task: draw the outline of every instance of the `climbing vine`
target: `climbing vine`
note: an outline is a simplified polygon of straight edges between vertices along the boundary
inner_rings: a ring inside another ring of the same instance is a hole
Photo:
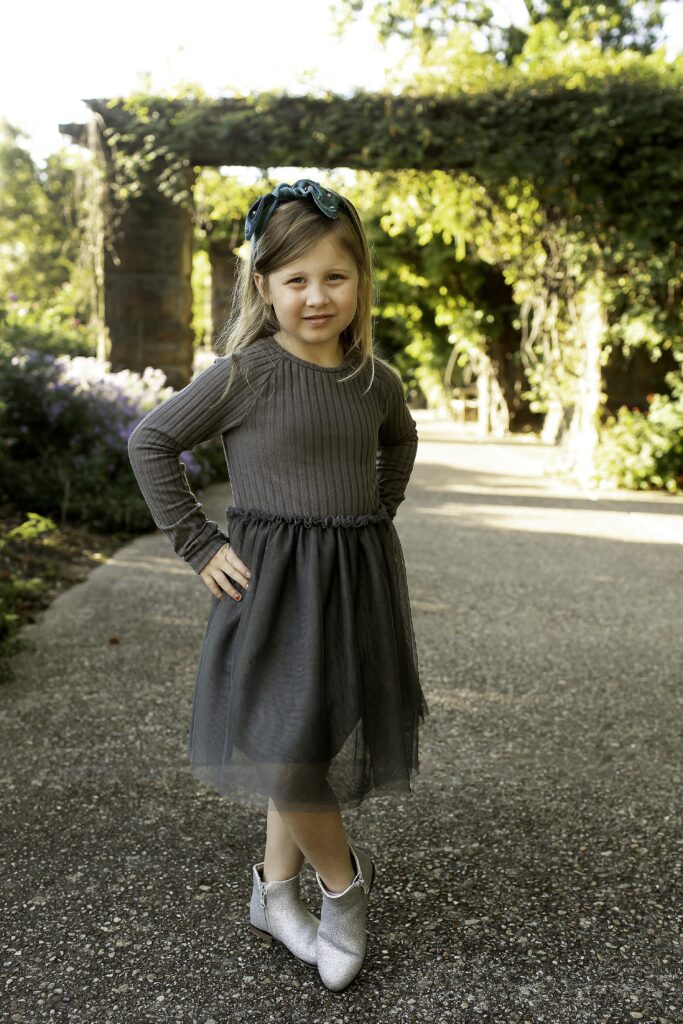
[[[625,54],[613,59],[613,66],[590,66],[538,78],[510,70],[505,80],[458,95],[402,94],[398,96],[357,92],[347,99],[332,95],[305,97],[273,92],[214,100],[190,92],[186,96],[136,95],[107,101],[106,109],[94,100],[89,105],[107,122],[103,132],[110,154],[112,194],[122,207],[154,188],[171,200],[192,208],[190,175],[196,165],[229,163],[259,167],[291,165],[294,153],[299,166],[344,166],[380,170],[404,169],[468,171],[488,189],[499,189],[513,177],[530,181],[549,216],[571,216],[576,226],[605,242],[613,224],[651,248],[671,238],[671,216],[681,218],[683,205],[680,183],[683,149],[683,71],[679,64]]]
[[[589,309],[593,318],[588,334],[601,333],[591,356],[603,366],[611,350],[646,346],[654,359],[666,352],[683,362],[681,229],[683,225],[683,61],[628,52],[607,54],[575,49],[561,61],[542,56],[533,38],[513,66],[503,69],[479,54],[466,62],[461,48],[451,76],[443,76],[444,53],[437,53],[434,71],[426,66],[395,94],[288,96],[280,91],[210,99],[194,88],[179,96],[139,94],[90,105],[103,121],[111,199],[110,233],[114,238],[131,203],[143,205],[156,192],[196,214],[192,185],[201,166],[231,164],[259,167],[265,181],[270,168],[294,164],[303,167],[349,167],[379,173],[382,182],[370,201],[358,196],[362,213],[372,212],[382,231],[411,250],[441,240],[459,267],[488,265],[512,291],[529,400],[542,412],[559,414],[580,404],[590,376],[592,409],[597,407],[595,367],[587,367],[584,338]],[[418,266],[403,282],[404,297],[412,289],[415,301],[393,303],[413,319],[415,345],[429,346],[431,331],[424,326],[425,311],[470,362],[475,348],[493,365],[492,330],[499,328],[492,313],[478,321],[481,296],[492,284],[482,277],[469,298],[449,287],[422,303],[416,296],[431,290]],[[219,190],[203,192],[201,219],[214,224],[221,220]],[[469,282],[459,273],[452,283],[458,289]]]

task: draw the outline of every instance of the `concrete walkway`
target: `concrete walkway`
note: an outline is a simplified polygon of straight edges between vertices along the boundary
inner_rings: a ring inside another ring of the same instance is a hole
[[[0,924],[0,1020],[30,1022],[229,1024],[236,1022],[456,1022],[572,1024],[678,1022],[683,1019],[681,924],[683,709],[683,501],[662,495],[622,494],[595,499],[544,474],[549,450],[520,440],[485,443],[417,412],[421,448],[407,498],[396,519],[408,566],[423,685],[430,709],[420,742],[421,766],[410,797],[373,799],[344,816],[350,836],[375,855],[378,878],[370,898],[367,961],[353,985],[334,994],[279,944],[264,948],[247,929],[252,864],[263,856],[265,820],[200,786],[190,775],[185,748],[194,679],[211,594],[158,532],[139,538],[59,599],[24,635],[32,646],[14,659],[15,681],[0,687],[2,906]],[[222,522],[230,491],[218,484],[203,498],[208,515]],[[317,912],[320,895],[308,864],[302,874],[302,895]]]

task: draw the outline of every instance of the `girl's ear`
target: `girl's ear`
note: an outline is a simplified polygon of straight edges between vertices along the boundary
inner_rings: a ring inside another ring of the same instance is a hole
[[[266,304],[271,304],[267,293],[267,289],[263,274],[255,272],[253,274],[254,281],[261,297]]]

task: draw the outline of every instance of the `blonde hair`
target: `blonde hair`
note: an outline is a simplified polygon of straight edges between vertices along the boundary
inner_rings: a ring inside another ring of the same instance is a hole
[[[368,363],[371,369],[370,387],[374,378],[373,326],[372,307],[378,304],[377,287],[370,244],[355,207],[345,198],[350,213],[339,210],[337,218],[331,219],[322,214],[309,199],[300,198],[284,203],[276,209],[258,241],[257,255],[254,259],[254,244],[250,245],[248,258],[238,260],[229,316],[219,334],[216,345],[217,355],[228,355],[242,352],[263,336],[275,333],[280,326],[272,306],[263,299],[254,280],[254,272],[267,276],[302,256],[324,238],[329,237],[354,260],[358,273],[357,307],[352,322],[341,332],[340,339],[346,359],[358,364],[350,375],[338,380],[346,381],[361,373]],[[230,376],[222,398],[227,394],[232,382],[238,360],[233,360]]]

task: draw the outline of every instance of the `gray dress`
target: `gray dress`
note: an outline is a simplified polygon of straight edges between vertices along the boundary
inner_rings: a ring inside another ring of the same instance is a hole
[[[331,806],[354,807],[371,794],[410,792],[410,774],[418,769],[418,726],[429,712],[420,684],[403,551],[393,520],[411,474],[417,450],[417,427],[409,412],[400,378],[378,357],[371,387],[369,366],[351,380],[343,382],[354,366],[322,367],[286,351],[273,336],[266,336],[215,362],[136,425],[128,444],[130,462],[156,525],[167,535],[175,550],[198,574],[227,540],[251,571],[249,590],[234,582],[243,600],[212,597],[196,679],[187,749],[193,775],[221,794],[243,804],[265,808],[269,797],[287,809],[326,810]],[[189,487],[180,454],[217,435],[222,439],[235,503],[226,509],[227,531],[208,519]],[[233,362],[237,368],[228,395],[221,399]]]

